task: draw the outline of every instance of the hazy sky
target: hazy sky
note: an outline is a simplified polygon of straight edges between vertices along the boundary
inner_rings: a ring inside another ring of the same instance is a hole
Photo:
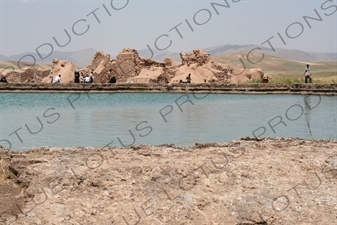
[[[300,0],[287,1],[267,0],[263,1],[251,0],[222,0],[200,1],[193,0],[169,1],[158,0],[154,1],[128,0],[106,1],[60,0],[56,1],[40,0],[1,0],[1,45],[0,54],[8,56],[20,53],[36,51],[36,47],[41,52],[50,53],[54,51],[76,51],[88,48],[92,48],[116,55],[125,47],[130,47],[138,49],[147,49],[148,44],[150,48],[164,49],[174,52],[189,51],[195,48],[203,48],[226,44],[254,44],[269,47],[268,40],[273,47],[319,52],[337,52],[337,0],[314,1]],[[304,16],[317,18],[304,20]],[[64,29],[69,33],[71,40],[67,37]]]

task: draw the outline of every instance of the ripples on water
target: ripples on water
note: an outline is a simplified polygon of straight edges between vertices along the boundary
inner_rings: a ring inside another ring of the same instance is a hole
[[[113,140],[112,146],[126,147],[130,145],[147,144],[155,145],[167,143],[182,146],[191,146],[195,143],[226,142],[246,136],[253,136],[254,130],[256,136],[271,137],[296,137],[311,139],[307,124],[309,122],[314,138],[335,139],[336,135],[335,121],[337,106],[336,96],[274,95],[212,94],[199,94],[135,93],[73,94],[47,93],[0,93],[0,145],[7,147],[11,144],[12,149],[19,149],[23,150],[43,146],[69,147],[76,146],[104,146]]]

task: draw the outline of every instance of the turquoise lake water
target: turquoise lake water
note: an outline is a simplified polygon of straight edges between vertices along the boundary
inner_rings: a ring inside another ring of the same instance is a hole
[[[31,148],[44,146],[63,147],[84,146],[101,147],[111,142],[110,146],[126,147],[133,145],[146,144],[157,145],[167,143],[185,147],[194,145],[194,143],[226,142],[248,136],[275,137],[296,137],[311,139],[308,124],[309,123],[314,139],[336,139],[337,96],[299,95],[254,95],[232,94],[179,94],[157,93],[104,93],[93,94],[77,93],[73,94],[61,93],[0,93],[0,145],[11,149],[26,150]]]

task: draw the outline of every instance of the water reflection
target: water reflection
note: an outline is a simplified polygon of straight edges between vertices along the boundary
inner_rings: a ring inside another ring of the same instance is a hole
[[[305,104],[304,109],[304,113],[305,121],[308,121],[310,124],[311,120],[311,111],[312,111],[310,106],[312,106],[312,98],[314,98],[314,96],[308,96],[303,99],[303,100]],[[317,99],[317,96],[316,97]]]
[[[306,120],[309,121],[315,138],[323,138],[336,137],[336,127],[334,123],[337,108],[336,97],[292,95],[233,95],[211,94],[203,99],[197,99],[189,95],[193,105],[189,102],[181,105],[182,113],[175,101],[185,94],[126,93],[114,94],[93,94],[88,98],[80,99],[74,103],[74,108],[70,107],[67,98],[68,94],[46,94],[0,93],[0,101],[1,109],[0,114],[1,122],[0,142],[5,139],[11,141],[13,149],[27,149],[32,147],[47,146],[69,147],[74,146],[103,146],[110,142],[119,147],[132,143],[137,144],[149,144],[153,145],[171,143],[181,146],[189,146],[195,143],[220,142],[230,141],[245,136],[252,136],[252,132],[260,127],[266,127],[266,131],[263,136],[297,137],[310,139]],[[53,124],[45,124],[44,128],[38,135],[32,135],[24,129],[24,124],[37,124],[36,116],[41,116],[45,110],[53,106],[56,112],[61,115],[60,119]],[[268,124],[269,121],[279,115],[288,126],[276,125],[274,133]],[[19,127],[23,127],[20,133],[23,143],[9,135]],[[165,116],[166,122],[159,113],[165,106],[172,106],[172,111]],[[186,97],[179,99],[183,101]]]

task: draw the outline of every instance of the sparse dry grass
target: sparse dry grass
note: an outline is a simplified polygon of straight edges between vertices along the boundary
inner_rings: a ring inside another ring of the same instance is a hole
[[[286,84],[288,85],[301,83],[305,83],[305,79],[303,78],[291,78],[283,77],[285,78],[280,77],[278,78],[273,78],[268,82],[271,84]],[[334,80],[330,78],[322,78],[318,79],[312,79],[312,83],[322,83],[320,84],[327,83],[335,83],[335,80]],[[262,83],[262,79],[253,79],[246,82],[247,83]]]

